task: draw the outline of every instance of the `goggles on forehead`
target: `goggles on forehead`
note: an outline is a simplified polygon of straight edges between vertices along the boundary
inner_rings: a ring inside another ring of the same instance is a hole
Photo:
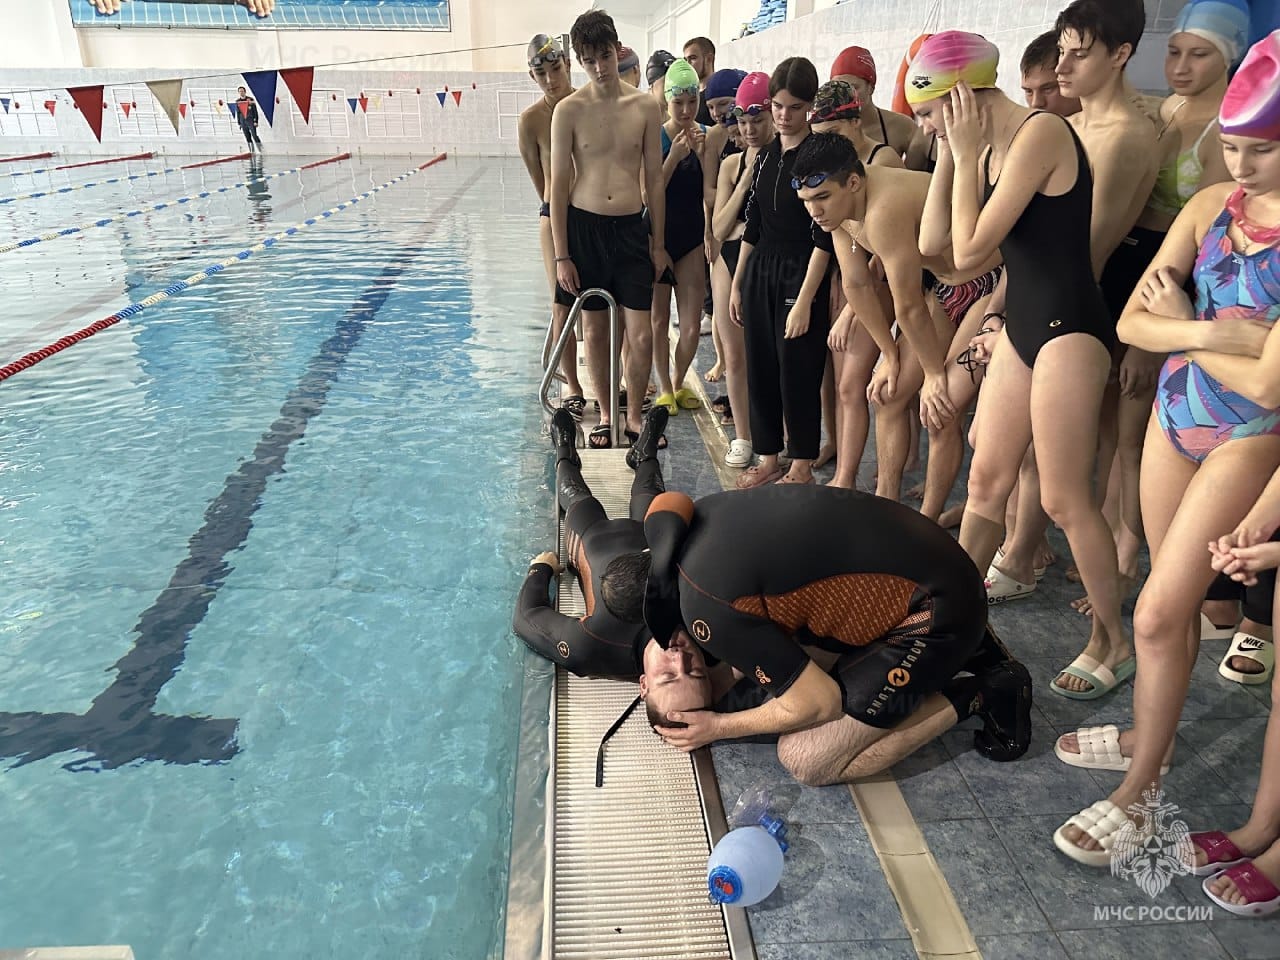
[[[791,181],[792,189],[797,191],[803,188],[813,189],[819,186],[827,180],[832,175],[828,173],[815,173],[803,179],[793,177]]]
[[[535,68],[547,64],[558,62],[565,59],[565,53],[561,50],[553,45],[549,45],[544,47],[535,55],[529,59],[529,64],[530,68]]]
[[[744,115],[754,117],[759,115],[767,109],[767,105],[761,105],[757,104],[744,108],[735,104],[728,113],[728,116],[733,118],[735,122]]]

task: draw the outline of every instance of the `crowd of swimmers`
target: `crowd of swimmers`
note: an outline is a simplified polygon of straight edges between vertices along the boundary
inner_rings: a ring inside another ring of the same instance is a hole
[[[862,46],[841,51],[824,83],[810,59],[789,56],[768,73],[717,68],[713,43],[696,37],[678,57],[655,51],[644,72],[604,11],[583,13],[568,35],[587,85],[573,89],[568,52],[546,35],[530,43],[529,72],[546,96],[520,118],[520,148],[539,198],[548,288],[560,326],[582,290],[607,289],[620,309],[628,463],[637,471],[629,518],[608,519],[582,480],[576,434],[587,407],[574,352],[564,355],[562,405],[550,424],[571,563],[582,585],[588,615],[570,620],[551,609],[548,586],[561,565],[552,552],[534,559],[517,605],[516,630],[535,649],[580,674],[636,678],[654,730],[680,750],[740,737],[776,739],[782,764],[804,783],[838,783],[877,773],[958,722],[977,716],[976,748],[998,762],[1019,758],[1030,740],[1030,677],[987,624],[988,605],[1030,599],[1053,556],[1045,534],[1051,521],[1063,530],[1085,596],[1073,604],[1093,624],[1086,648],[1049,683],[1053,695],[1093,701],[1133,678],[1134,724],[1085,728],[1057,739],[1054,752],[1065,764],[1125,774],[1111,794],[1072,817],[1052,836],[1059,851],[1084,865],[1106,867],[1132,807],[1167,771],[1201,639],[1230,640],[1219,671],[1230,682],[1274,685],[1274,574],[1280,559],[1280,233],[1280,29],[1248,47],[1250,9],[1244,0],[1189,0],[1167,36],[1167,97],[1140,96],[1125,75],[1147,22],[1141,0],[1074,0],[1021,57],[1022,105],[997,88],[998,48],[979,35],[953,30],[919,38],[906,58],[899,113],[876,103],[877,63]],[[1193,834],[1194,871],[1222,908],[1251,916],[1280,911],[1280,719],[1271,715],[1252,815],[1242,828]],[[726,426],[738,490],[694,501],[665,489],[657,460],[668,419],[701,403],[688,384],[708,288]],[[606,396],[610,363],[606,303],[589,297],[583,308],[585,364],[596,397]],[[903,474],[918,458],[920,432],[929,438],[919,510],[904,506]],[[875,496],[853,489],[875,416]],[[964,505],[946,510],[969,444],[972,448]],[[584,444],[610,446],[609,404]],[[833,480],[819,487],[813,469],[834,457]],[[1121,603],[1138,592],[1130,630]],[[1139,577],[1144,544],[1151,572]]]

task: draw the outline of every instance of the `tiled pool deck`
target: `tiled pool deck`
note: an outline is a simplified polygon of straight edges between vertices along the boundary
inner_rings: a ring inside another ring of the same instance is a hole
[[[1096,773],[1064,765],[1052,754],[1055,737],[1084,725],[1132,721],[1131,684],[1097,702],[1071,701],[1048,692],[1048,683],[1086,644],[1090,621],[1068,607],[1081,588],[1065,580],[1062,562],[1052,566],[1034,596],[995,609],[991,618],[999,634],[1029,669],[1036,685],[1032,750],[1019,762],[995,765],[973,751],[969,722],[920,750],[892,772],[986,960],[1106,960],[1128,958],[1280,958],[1280,922],[1237,919],[1214,907],[1212,919],[1165,922],[1166,917],[1196,916],[1186,908],[1211,907],[1196,877],[1181,877],[1153,901],[1132,882],[1073,863],[1054,848],[1051,833],[1068,817],[1107,794],[1121,775]],[[727,810],[744,789],[763,784],[781,789],[795,841],[779,891],[748,913],[761,960],[894,960],[918,956],[847,787],[809,788],[794,784],[778,763],[773,745],[727,744],[712,749]],[[1270,685],[1246,687],[1222,679],[1216,671],[1227,641],[1204,643],[1181,725],[1173,769],[1165,780],[1165,796],[1192,830],[1233,829],[1246,819],[1259,774],[1263,733],[1270,705]],[[722,489],[690,414],[681,412],[668,427],[674,459],[666,460],[668,486],[701,497]],[[703,337],[697,367],[705,371],[712,361],[710,337]],[[860,487],[869,488],[875,465],[869,455],[861,466]],[[1052,544],[1065,557],[1067,545],[1055,529]],[[1138,918],[1141,908],[1162,908],[1153,922],[1149,911]],[[710,384],[707,392],[716,396],[724,386]],[[829,480],[830,466],[818,475]]]

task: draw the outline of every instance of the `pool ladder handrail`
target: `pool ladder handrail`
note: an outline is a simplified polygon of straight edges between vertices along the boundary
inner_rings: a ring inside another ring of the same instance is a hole
[[[539,400],[544,410],[550,415],[556,412],[549,399],[550,384],[557,378],[563,379],[558,371],[562,356],[570,336],[579,322],[586,300],[591,297],[598,297],[606,301],[609,314],[609,346],[610,350],[609,383],[610,443],[612,449],[618,449],[621,445],[619,413],[620,375],[618,368],[618,307],[615,299],[609,292],[601,288],[590,288],[581,292],[571,308],[558,340],[548,353],[554,329],[554,314],[549,322],[547,338],[544,344],[544,368],[539,390]]]

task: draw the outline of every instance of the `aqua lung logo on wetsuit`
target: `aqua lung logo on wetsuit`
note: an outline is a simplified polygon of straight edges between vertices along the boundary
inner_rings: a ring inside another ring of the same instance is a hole
[[[556,648],[558,653],[563,659],[567,660],[570,653],[570,649],[568,644],[563,640],[558,643]]]
[[[704,619],[695,619],[691,626],[691,631],[694,639],[700,643],[705,643],[709,641],[711,637],[711,629]]]
[[[886,676],[887,683],[866,710],[867,716],[876,716],[882,711],[896,691],[903,687],[910,682],[911,675],[910,670],[917,662],[924,651],[925,645],[922,640],[915,640],[906,655],[897,666],[889,670]]]

